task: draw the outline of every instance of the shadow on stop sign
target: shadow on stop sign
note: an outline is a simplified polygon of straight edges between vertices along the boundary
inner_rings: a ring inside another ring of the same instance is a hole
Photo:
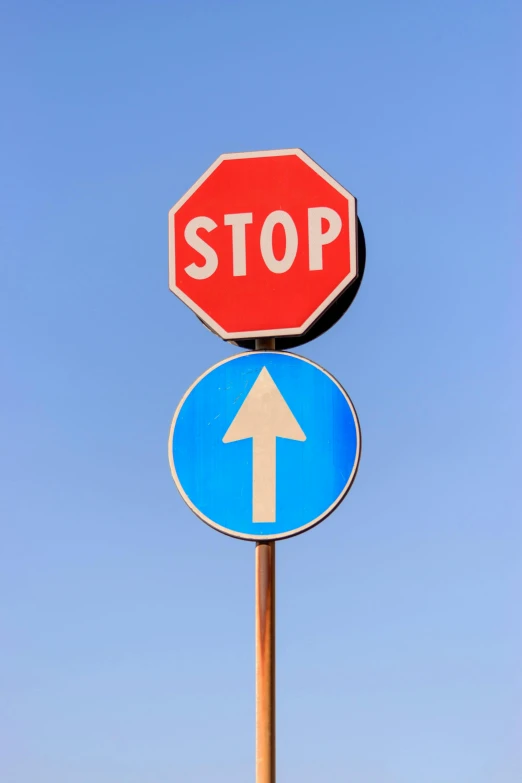
[[[321,367],[292,353],[260,352],[237,355],[212,367],[191,386],[180,403],[172,421],[169,443],[169,458],[173,477],[184,500],[202,520],[222,532],[239,538],[256,540],[285,538],[302,532],[320,522],[342,501],[354,480],[360,457],[361,443],[359,423],[351,400],[337,381]]]

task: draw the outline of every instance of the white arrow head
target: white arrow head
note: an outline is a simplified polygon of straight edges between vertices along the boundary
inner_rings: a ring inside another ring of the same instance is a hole
[[[223,442],[228,443],[249,438],[253,438],[253,522],[275,522],[276,488],[276,437],[300,441],[306,441],[306,436],[269,373],[264,366],[224,436]]]
[[[305,435],[269,373],[267,369],[263,367],[242,405],[223,438],[223,442],[227,443],[248,438],[257,438],[278,437],[301,441],[307,440]]]

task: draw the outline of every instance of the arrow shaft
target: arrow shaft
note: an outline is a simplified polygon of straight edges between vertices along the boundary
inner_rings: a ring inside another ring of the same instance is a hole
[[[265,437],[253,437],[253,522],[275,522],[276,516],[276,437],[269,435]]]

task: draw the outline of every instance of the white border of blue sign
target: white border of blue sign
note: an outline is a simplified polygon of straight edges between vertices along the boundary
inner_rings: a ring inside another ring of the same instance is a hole
[[[211,527],[231,537],[251,541],[267,541],[285,539],[299,534],[317,525],[332,513],[344,499],[352,485],[358,470],[361,452],[361,434],[359,420],[354,406],[348,394],[336,378],[315,362],[296,354],[285,352],[285,354],[290,355],[315,367],[329,377],[337,386],[345,398],[352,412],[356,428],[357,440],[356,455],[353,468],[346,484],[336,500],[319,516],[305,525],[294,530],[274,535],[256,535],[242,534],[221,526],[205,515],[195,506],[186,494],[176,473],[173,456],[173,436],[177,419],[186,399],[200,381],[219,366],[243,357],[249,354],[243,353],[234,355],[215,364],[199,376],[191,385],[183,396],[177,407],[172,420],[168,441],[168,454],[171,473],[175,483],[183,499],[196,516]],[[256,351],[256,355],[263,354],[282,353],[278,351]]]

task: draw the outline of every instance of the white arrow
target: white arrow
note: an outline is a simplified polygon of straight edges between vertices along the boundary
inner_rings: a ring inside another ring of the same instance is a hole
[[[276,500],[276,437],[300,441],[306,441],[305,435],[267,369],[263,367],[247,396],[224,436],[223,442],[228,443],[249,438],[253,440],[253,522],[275,522]]]

